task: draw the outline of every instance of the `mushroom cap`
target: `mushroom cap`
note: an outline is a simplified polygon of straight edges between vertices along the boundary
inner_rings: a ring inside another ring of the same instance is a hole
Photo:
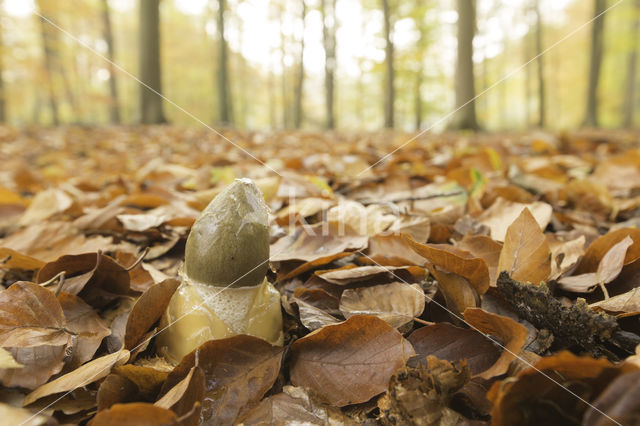
[[[220,287],[242,287],[260,285],[268,269],[269,248],[268,208],[258,187],[250,179],[237,179],[213,199],[194,223],[186,243],[184,273],[189,280]]]

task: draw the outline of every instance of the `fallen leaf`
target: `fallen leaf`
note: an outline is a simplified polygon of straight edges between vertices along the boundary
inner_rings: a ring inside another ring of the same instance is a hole
[[[132,382],[137,386],[139,398],[145,401],[155,401],[163,386],[167,379],[169,372],[153,366],[126,364],[113,368],[113,373],[126,378]]]
[[[239,335],[230,338],[208,341],[190,353],[184,356],[182,360],[169,375],[163,387],[163,394],[180,382],[196,364],[203,370],[206,380],[206,394],[202,409],[202,417],[205,422],[212,421],[223,424],[232,424],[250,405],[259,401],[272,386],[278,375],[284,350],[256,337],[244,335]]]
[[[0,380],[7,386],[19,386],[31,389],[35,388],[46,382],[52,375],[58,373],[63,367],[63,359],[67,345],[71,343],[71,333],[65,328],[66,322],[62,308],[54,293],[36,284],[28,282],[17,282],[4,291],[0,292],[0,346],[6,349],[18,363],[24,365],[24,369],[16,369],[12,368],[0,370]]]
[[[600,309],[611,314],[621,314],[632,315],[640,313],[640,287],[637,287],[627,292],[589,305],[592,308]]]
[[[374,262],[377,264],[387,266],[403,266],[412,265],[423,266],[427,260],[416,253],[410,244],[399,234],[392,235],[377,235],[369,239],[369,245],[367,251],[367,256],[362,258],[363,262]]]
[[[608,233],[599,237],[588,246],[586,251],[575,270],[573,275],[578,275],[590,272],[596,272],[601,260],[612,246],[629,236],[635,242],[627,249],[623,265],[627,265],[640,257],[640,229],[630,228],[622,228]]]
[[[564,241],[560,240],[553,234],[548,234],[546,237],[550,247],[551,253],[551,271],[549,279],[557,279],[572,268],[580,259],[585,252],[584,244],[586,240],[584,235],[569,241]]]
[[[505,241],[508,227],[522,214],[522,211],[526,209],[530,211],[531,215],[540,228],[544,230],[550,222],[552,214],[552,208],[549,204],[542,202],[536,202],[529,204],[518,203],[504,200],[503,198],[498,198],[493,204],[478,217],[478,221],[491,229],[491,238],[497,241]]]
[[[53,188],[40,192],[36,195],[27,209],[17,223],[21,226],[26,226],[43,221],[58,213],[62,213],[74,204],[72,198],[62,190]]]
[[[75,334],[75,340],[72,347],[71,358],[67,362],[65,369],[72,369],[77,367],[92,358],[104,338],[112,333],[105,322],[92,307],[87,304],[78,297],[70,293],[62,292],[57,297],[63,310],[66,321],[66,329]]]
[[[605,425],[610,423],[612,419],[620,424],[632,424],[637,421],[640,415],[640,402],[637,396],[640,392],[640,371],[636,371],[627,374],[623,374],[615,378],[598,397],[587,409],[582,420],[582,425],[587,426]],[[601,413],[606,413],[606,417]]]
[[[482,235],[472,235],[466,234],[455,246],[470,253],[475,257],[483,259],[487,264],[489,272],[491,285],[495,285],[499,273],[498,268],[500,255],[503,245],[489,237]]]
[[[617,367],[605,359],[596,359],[589,357],[577,357],[566,350],[550,357],[543,357],[531,367],[521,371],[513,378],[494,383],[487,396],[494,406],[491,413],[492,423],[498,426],[520,424],[547,424],[558,421],[559,416],[580,419],[588,406],[583,403],[576,403],[576,394],[588,401],[600,393],[607,384],[624,371],[634,371],[638,368],[621,365]],[[554,401],[551,406],[547,401]]]
[[[294,260],[299,260],[311,262],[317,259],[338,254],[348,250],[359,250],[363,249],[367,246],[368,236],[352,235],[340,235],[339,231],[336,226],[321,224],[303,228],[299,226],[294,232],[287,236],[280,238],[276,243],[271,245],[271,262]]]
[[[338,323],[340,320],[321,309],[311,304],[299,299],[295,298],[294,301],[298,306],[299,316],[301,322],[305,327],[311,331],[321,328],[327,325]]]
[[[414,266],[396,267],[390,267],[377,265],[353,267],[349,265],[348,267],[326,271],[316,271],[315,275],[330,283],[338,285],[346,285],[355,282],[368,280],[378,275],[388,275],[390,279],[396,276],[393,272],[405,270],[415,277],[424,277],[426,274],[424,268]]]
[[[101,383],[97,393],[96,400],[98,412],[109,408],[115,404],[120,403],[133,402],[140,397],[137,385],[125,377],[115,374],[109,374]]]
[[[64,291],[78,295],[91,305],[101,304],[106,295],[110,294],[115,295],[127,294],[130,284],[128,272],[112,258],[100,253],[86,253],[78,255],[65,255],[53,262],[49,262],[39,270],[36,279],[36,283],[42,283],[50,280],[61,272],[65,272]]]
[[[147,426],[170,425],[177,424],[178,417],[175,413],[169,410],[146,403],[136,402],[138,403],[120,404],[115,404],[110,408],[99,412],[89,423],[90,426],[110,426],[114,425],[123,426]]]
[[[8,269],[14,269],[35,270],[44,266],[45,262],[30,256],[25,255],[9,248],[0,248],[0,267]]]
[[[174,293],[180,284],[180,281],[176,279],[168,279],[151,287],[141,295],[134,305],[128,317],[126,327],[124,342],[124,347],[131,350],[135,348],[154,324],[158,321],[165,311]]]
[[[363,402],[384,391],[392,374],[404,364],[409,357],[415,353],[410,343],[403,338],[395,329],[377,317],[360,315],[352,317],[340,324],[326,326],[294,342],[291,348],[291,380],[293,385],[310,388],[322,399],[334,406],[343,406]]]
[[[489,269],[485,260],[478,257],[475,257],[468,252],[453,248],[452,246],[429,244],[421,244],[415,241],[408,236],[403,236],[409,245],[421,256],[425,258],[434,265],[441,269],[458,275],[468,280],[478,294],[481,295],[485,293],[489,287],[490,283]]]
[[[444,297],[447,307],[452,311],[454,319],[459,319],[459,315],[468,307],[477,307],[480,302],[480,297],[468,280],[460,275],[441,270],[433,266],[428,269],[437,281],[438,288]]]
[[[499,339],[503,349],[501,355],[491,367],[480,374],[480,377],[487,379],[503,374],[508,370],[510,362],[517,357],[520,352],[523,348],[528,336],[527,330],[524,326],[509,318],[487,312],[479,308],[467,308],[464,313],[465,322],[486,335],[490,335]]]
[[[291,386],[285,386],[282,393],[267,397],[238,420],[242,425],[263,425],[268,418],[271,424],[307,424],[314,425],[318,424],[329,425],[335,425],[348,424],[353,421],[346,417],[339,409],[327,405],[313,399],[304,389]]]
[[[43,397],[54,394],[66,392],[86,386],[108,375],[113,367],[125,363],[129,358],[129,353],[126,349],[118,352],[97,358],[58,378],[39,387],[25,397],[24,404],[26,406]]]
[[[411,342],[417,354],[426,356],[433,355],[439,359],[454,362],[466,360],[472,375],[477,375],[491,368],[500,356],[500,351],[491,340],[475,330],[460,328],[447,323],[438,323],[433,325],[420,328],[412,332],[407,339]]]
[[[347,319],[355,315],[370,315],[375,316],[385,321],[393,327],[398,328],[420,316],[424,310],[425,302],[424,290],[417,284],[410,284],[398,282],[354,289],[348,289],[343,292],[340,301],[340,310]]]
[[[525,208],[514,222],[508,227],[505,237],[505,242],[501,252],[497,271],[506,271],[513,280],[530,282],[536,284],[547,280],[551,272],[550,259],[550,248],[545,237],[529,209]]]
[[[593,289],[594,286],[607,284],[614,280],[621,272],[623,267],[627,249],[633,244],[633,240],[627,235],[625,238],[612,246],[601,259],[596,272],[564,277],[558,281],[560,287],[564,290],[575,292],[587,292]]]
[[[182,416],[190,412],[197,405],[197,412],[193,418],[199,418],[206,390],[205,383],[206,379],[203,370],[195,365],[189,372],[186,377],[179,382],[158,400],[154,405],[171,410],[179,416]],[[195,422],[194,426],[199,424]]]

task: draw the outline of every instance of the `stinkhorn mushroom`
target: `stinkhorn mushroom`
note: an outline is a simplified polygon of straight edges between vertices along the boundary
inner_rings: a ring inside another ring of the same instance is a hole
[[[268,208],[257,186],[250,179],[238,179],[213,199],[195,222],[187,239],[181,285],[173,296],[162,320],[161,327],[166,328],[158,337],[158,348],[171,362],[179,362],[181,358],[208,340],[228,337],[239,334],[247,334],[261,338],[275,345],[282,345],[283,339],[280,294],[265,277],[268,266],[269,248]]]

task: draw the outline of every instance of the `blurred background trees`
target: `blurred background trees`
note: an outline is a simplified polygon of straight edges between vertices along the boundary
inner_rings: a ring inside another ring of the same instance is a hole
[[[499,130],[525,129],[533,126],[560,129],[579,126],[630,127],[639,125],[638,55],[640,32],[640,0],[625,0],[545,54],[558,40],[615,4],[613,0],[412,0],[89,0],[81,2],[57,2],[53,0],[3,0],[0,4],[0,120],[15,125],[44,124],[162,123],[195,124],[192,119],[160,98],[155,90],[207,123],[245,128],[279,128],[376,130],[385,127],[413,130],[428,128],[446,114],[458,109],[446,123],[439,123],[435,130],[447,128]],[[151,91],[56,28],[54,24],[140,79]],[[516,73],[511,72],[541,53],[541,56]],[[482,93],[504,77],[510,77],[486,92]]]

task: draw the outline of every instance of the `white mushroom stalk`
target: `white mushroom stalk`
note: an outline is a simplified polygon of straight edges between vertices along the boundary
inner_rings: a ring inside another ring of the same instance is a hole
[[[244,334],[255,336],[277,345],[283,344],[282,319],[279,293],[265,278],[268,266],[269,246],[268,208],[257,186],[250,179],[238,179],[212,200],[194,224],[187,240],[185,252],[185,262],[181,285],[173,296],[162,321],[161,327],[170,326],[159,335],[157,344],[160,352],[173,362],[179,362],[181,358],[206,341]]]

